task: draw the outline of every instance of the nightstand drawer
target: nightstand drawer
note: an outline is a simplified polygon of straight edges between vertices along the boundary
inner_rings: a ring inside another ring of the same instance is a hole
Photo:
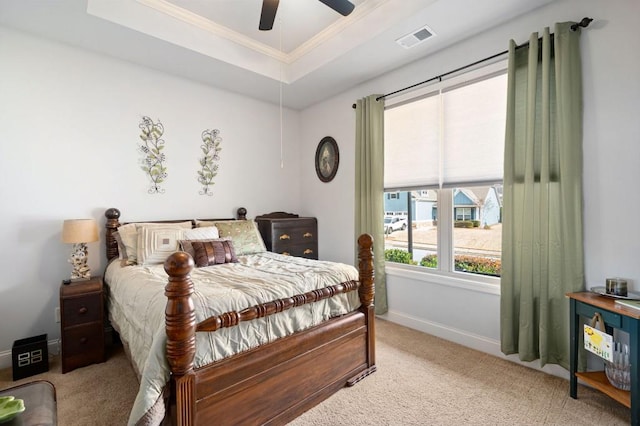
[[[94,321],[98,321],[102,319],[102,297],[100,293],[71,298],[63,300],[63,317],[65,326],[71,326]]]
[[[64,356],[66,357],[81,353],[87,353],[93,350],[103,353],[104,340],[103,333],[103,324],[99,322],[66,328],[63,333],[64,351]]]
[[[62,372],[65,373],[75,369],[81,367],[95,363],[100,363],[105,361],[105,352],[103,328],[103,324],[100,322],[71,327],[64,330],[62,337]]]

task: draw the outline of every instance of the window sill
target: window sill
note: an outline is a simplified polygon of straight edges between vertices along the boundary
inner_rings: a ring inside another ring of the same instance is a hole
[[[399,277],[421,282],[432,285],[439,285],[464,289],[484,293],[500,295],[500,278],[456,272],[444,272],[420,266],[407,265],[391,262],[385,262],[385,273],[389,276]]]

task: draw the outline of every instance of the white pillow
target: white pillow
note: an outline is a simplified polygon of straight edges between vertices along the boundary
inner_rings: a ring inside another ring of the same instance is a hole
[[[148,227],[171,227],[183,229],[190,229],[192,225],[190,220],[185,222],[171,223],[132,223],[120,226],[118,229],[119,234],[127,253],[121,253],[122,258],[125,259],[127,265],[133,265],[137,263],[138,243],[138,229],[143,226]]]
[[[169,227],[143,226],[138,229],[137,258],[138,265],[149,265],[162,264],[172,254],[180,249],[178,241],[182,239],[186,230],[178,227]]]
[[[184,239],[191,240],[204,240],[215,239],[219,238],[219,232],[217,227],[213,226],[209,226],[205,227],[195,228],[185,231],[184,235]]]
[[[136,225],[132,223],[120,226],[117,231],[119,235],[125,250],[125,253],[119,253],[122,259],[124,259],[127,265],[131,265],[136,264],[137,248],[137,232]]]

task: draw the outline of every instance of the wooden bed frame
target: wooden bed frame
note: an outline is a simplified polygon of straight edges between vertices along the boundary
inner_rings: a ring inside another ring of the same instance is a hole
[[[172,254],[163,266],[169,276],[165,291],[167,298],[166,311],[167,357],[171,370],[171,399],[176,404],[167,415],[179,426],[202,424],[230,425],[285,424],[330,396],[344,386],[351,386],[376,370],[375,358],[374,296],[372,237],[364,233],[358,238],[359,282],[346,283],[212,317],[196,325],[192,298],[193,288],[190,273],[194,266],[193,259],[187,253],[179,252]],[[234,326],[241,322],[263,317],[340,293],[354,290],[357,286],[361,307],[356,311],[331,319],[311,328],[253,349],[199,368],[194,368],[195,332],[213,332],[220,328]],[[120,211],[112,207],[106,211],[106,246],[108,260],[118,257],[118,246],[113,233],[120,225]],[[240,207],[237,219],[246,219],[246,209]]]

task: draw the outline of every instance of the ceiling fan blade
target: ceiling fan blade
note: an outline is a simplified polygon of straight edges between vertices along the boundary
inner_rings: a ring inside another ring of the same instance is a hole
[[[259,30],[267,31],[272,29],[279,3],[279,0],[263,0],[261,15],[260,17]]]
[[[354,10],[355,6],[354,4],[347,0],[318,0],[320,1],[332,9],[344,16],[347,16]]]

